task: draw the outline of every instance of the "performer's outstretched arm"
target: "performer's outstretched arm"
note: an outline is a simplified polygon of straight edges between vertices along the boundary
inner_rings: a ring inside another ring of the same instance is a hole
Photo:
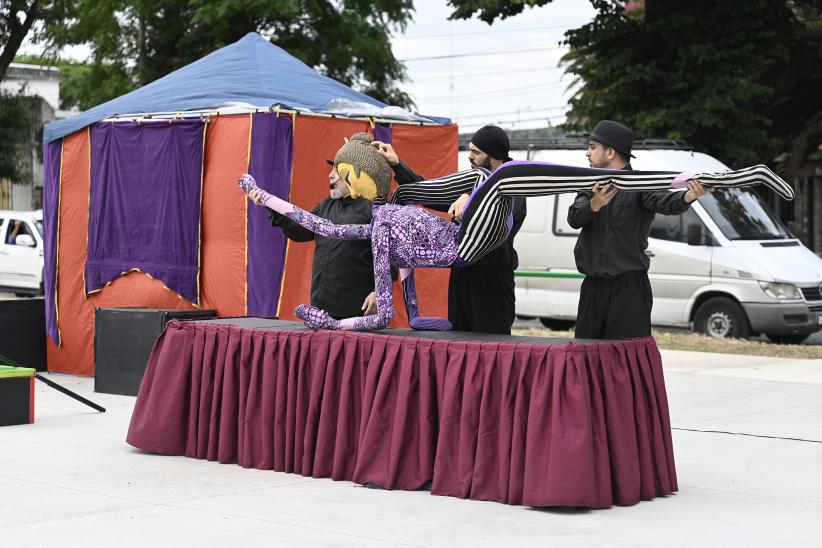
[[[260,199],[263,205],[274,211],[282,214],[314,233],[327,238],[344,240],[367,239],[371,238],[371,225],[363,224],[337,225],[327,220],[312,214],[261,189],[260,190]],[[237,185],[247,194],[258,188],[254,179],[250,174],[244,174],[239,179]]]

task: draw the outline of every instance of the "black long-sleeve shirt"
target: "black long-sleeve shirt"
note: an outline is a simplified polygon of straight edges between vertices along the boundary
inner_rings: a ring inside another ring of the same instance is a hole
[[[651,259],[645,254],[651,225],[656,213],[675,215],[684,213],[691,205],[684,201],[685,192],[663,191],[648,192],[620,192],[595,214],[590,208],[591,192],[580,192],[568,211],[568,222],[571,227],[581,230],[574,251],[578,271],[586,275],[601,278],[612,278],[631,271],[648,271]]]
[[[527,211],[525,198],[515,196],[513,211],[513,225],[506,242],[495,249],[470,266],[461,268],[490,267],[508,270],[515,270],[518,266],[518,256],[513,244],[514,238],[523,224]],[[404,162],[400,162],[394,169],[396,180],[399,185],[421,181],[425,178],[416,173]],[[449,206],[444,206],[436,209],[447,212]]]
[[[315,241],[312,269],[311,304],[328,312],[332,317],[341,318],[361,316],[363,301],[374,289],[373,259],[370,240],[335,240],[316,235],[282,214],[269,210],[269,217],[273,226],[279,226],[288,239],[298,242]],[[370,224],[372,217],[372,202],[366,200],[349,198],[333,199],[329,197],[320,202],[313,208],[312,213],[336,224]]]

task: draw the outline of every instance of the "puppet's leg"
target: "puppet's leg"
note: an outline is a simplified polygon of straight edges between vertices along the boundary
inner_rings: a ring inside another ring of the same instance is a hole
[[[452,329],[452,325],[446,318],[432,317],[419,317],[419,304],[415,286],[414,275],[413,269],[407,268],[400,268],[400,276],[409,324],[411,328],[421,330],[430,330],[443,331]]]
[[[764,184],[787,199],[792,199],[793,191],[786,183],[765,166],[757,166],[724,173],[697,174],[691,173],[627,171],[623,170],[605,170],[532,162],[509,162],[500,167],[474,191],[463,213],[458,239],[459,243],[457,265],[471,264],[505,241],[510,230],[508,215],[511,209],[510,198],[514,196],[543,196],[568,192],[590,191],[596,183],[612,183],[622,191],[651,191],[682,187],[691,179],[697,178],[709,187],[735,187]]]
[[[439,178],[412,183],[406,183],[398,187],[391,196],[390,202],[403,205],[410,204],[421,204],[432,208],[445,210],[463,194],[469,194],[484,180],[489,176],[490,172],[482,168],[475,168],[470,170],[460,172]]]
[[[260,198],[266,207],[284,215],[309,230],[321,236],[332,239],[348,240],[361,239],[371,239],[371,226],[366,224],[360,225],[337,225],[326,219],[319,217],[308,212],[260,189],[261,193]],[[239,178],[237,185],[247,194],[258,188],[253,177],[247,173]]]

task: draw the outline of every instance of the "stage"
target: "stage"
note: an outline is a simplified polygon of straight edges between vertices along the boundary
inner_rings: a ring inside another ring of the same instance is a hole
[[[586,341],[387,329],[376,333],[312,331],[292,322],[254,318],[228,319],[169,323],[152,352],[131,421],[127,441],[135,447],[160,454],[179,455],[253,467],[408,490],[430,488],[432,494],[534,506],[573,506],[598,508],[632,504],[677,491],[667,400],[659,352],[652,338],[623,341]]]

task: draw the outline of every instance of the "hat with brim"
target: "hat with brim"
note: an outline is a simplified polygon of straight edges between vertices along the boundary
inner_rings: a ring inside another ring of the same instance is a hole
[[[632,158],[636,158],[631,152],[634,139],[634,134],[632,130],[626,126],[617,122],[606,120],[602,120],[596,124],[593,130],[589,133],[584,133],[583,136],[587,139],[599,142],[606,146],[610,147]]]

